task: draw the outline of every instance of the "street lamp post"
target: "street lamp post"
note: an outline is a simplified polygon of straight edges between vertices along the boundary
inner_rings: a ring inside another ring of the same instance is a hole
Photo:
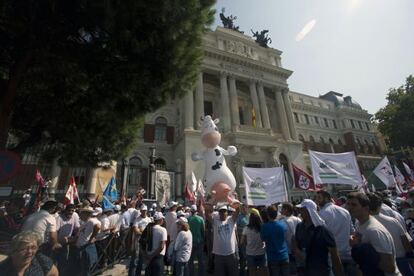
[[[155,197],[155,192],[154,181],[155,175],[154,177],[155,169],[155,164],[154,164],[156,157],[156,151],[155,147],[150,147],[149,166],[148,170],[149,174],[148,179],[149,180],[148,185],[148,194],[150,199],[154,199]]]

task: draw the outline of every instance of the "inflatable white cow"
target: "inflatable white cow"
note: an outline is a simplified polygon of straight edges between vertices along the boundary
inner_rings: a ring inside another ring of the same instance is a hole
[[[201,153],[192,153],[192,160],[194,161],[205,160],[205,167],[204,184],[208,191],[212,196],[213,202],[228,202],[232,204],[236,204],[239,202],[232,197],[236,187],[236,181],[230,169],[227,167],[224,155],[229,155],[233,156],[237,154],[237,148],[234,146],[228,146],[227,151],[219,146],[221,139],[221,135],[216,125],[219,121],[219,119],[212,120],[211,116],[208,115],[201,119],[202,130],[201,137],[202,143],[207,149]]]

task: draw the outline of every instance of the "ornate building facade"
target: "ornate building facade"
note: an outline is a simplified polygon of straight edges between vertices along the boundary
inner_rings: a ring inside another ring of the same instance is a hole
[[[128,194],[134,193],[139,186],[146,188],[150,197],[154,192],[154,169],[174,172],[175,182],[170,193],[176,197],[181,197],[185,183],[191,180],[192,171],[199,178],[203,177],[204,164],[191,161],[191,153],[203,150],[200,139],[200,128],[198,123],[201,116],[208,115],[221,120],[218,126],[222,134],[221,146],[235,145],[238,149],[238,154],[228,159],[227,163],[234,174],[243,195],[241,167],[245,166],[254,167],[268,167],[284,165],[289,179],[292,163],[309,171],[308,149],[329,152],[355,151],[362,171],[371,171],[381,159],[382,149],[370,120],[371,115],[350,97],[331,91],[319,97],[314,97],[289,90],[288,79],[293,72],[282,67],[281,56],[282,52],[276,49],[263,47],[250,37],[233,30],[217,27],[217,29],[206,34],[203,41],[204,58],[198,80],[193,91],[188,91],[182,99],[172,100],[163,107],[146,116],[136,149],[123,161],[119,161],[117,167],[118,183],[124,186]],[[63,193],[69,182],[70,175],[74,175],[79,181],[81,193],[95,194],[96,169],[76,168],[61,168],[58,172],[58,179],[52,188],[57,193]],[[289,195],[296,196],[301,192],[291,190]],[[287,187],[292,189],[290,180]]]

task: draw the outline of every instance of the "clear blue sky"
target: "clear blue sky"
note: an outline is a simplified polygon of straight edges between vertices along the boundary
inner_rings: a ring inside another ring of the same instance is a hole
[[[407,76],[414,73],[414,0],[218,0],[215,7],[217,11],[213,29],[221,23],[219,16],[222,6],[226,8],[225,14],[238,16],[235,22],[245,34],[251,35],[250,29],[257,30],[268,29],[273,42],[270,46],[282,51],[282,66],[295,72],[287,81],[291,90],[310,95],[317,96],[331,90],[351,96],[372,114],[386,104],[386,95],[389,88],[401,86],[404,82]],[[313,23],[313,28],[301,39],[297,36],[306,25],[310,28]]]

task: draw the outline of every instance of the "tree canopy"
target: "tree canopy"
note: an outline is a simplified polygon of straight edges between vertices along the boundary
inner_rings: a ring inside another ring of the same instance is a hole
[[[379,110],[375,115],[375,119],[378,120],[378,127],[381,132],[389,138],[390,146],[396,148],[409,146],[413,147],[414,145],[414,94],[414,78],[411,74],[406,80],[406,83],[397,88],[390,89],[387,96],[387,105]]]
[[[175,0],[169,1],[155,0],[151,1],[139,0],[79,0],[67,1],[45,0],[3,0],[0,5],[0,87],[1,91],[0,136],[3,140],[10,133],[16,138],[11,147],[20,151],[35,145],[44,144],[49,146],[50,154],[70,164],[95,164],[101,161],[115,160],[125,156],[134,145],[144,115],[162,106],[169,99],[181,96],[192,87],[197,77],[202,58],[201,40],[204,32],[213,19],[214,12],[211,8],[215,0]]]

